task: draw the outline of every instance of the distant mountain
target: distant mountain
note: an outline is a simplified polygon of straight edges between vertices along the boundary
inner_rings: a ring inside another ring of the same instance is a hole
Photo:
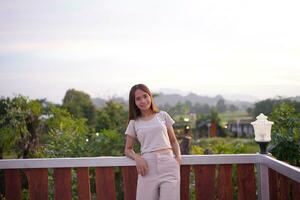
[[[290,100],[300,102],[300,96],[296,96],[294,97],[289,97]]]
[[[158,93],[156,97],[155,96],[155,101],[158,106],[163,106],[161,105],[169,104],[170,106],[174,106],[179,102],[183,103],[187,101],[189,101],[193,104],[199,103],[200,104],[207,104],[210,106],[215,106],[220,99],[224,99],[226,104],[232,104],[240,108],[244,109],[253,105],[253,103],[245,101],[243,101],[235,100],[237,101],[227,100],[220,95],[214,96],[216,97],[201,96],[194,93],[189,93],[188,95],[182,96],[184,95],[174,94],[168,94]]]
[[[257,97],[250,95],[233,94],[232,94],[222,94],[222,95],[226,100],[237,101],[251,102],[253,103],[259,101],[259,99]]]
[[[252,95],[243,94],[231,93],[223,93],[216,96],[222,96],[224,99],[234,101],[255,102],[256,102],[260,100],[260,99]],[[162,88],[156,93],[161,93],[166,95],[167,94],[177,94],[182,96],[186,96],[190,94],[194,94],[193,92],[189,91],[185,91],[177,89],[167,88]],[[212,97],[214,95],[200,95],[203,97],[208,96]]]
[[[222,97],[223,96],[217,95],[216,97],[200,96],[194,93],[189,93],[188,95],[182,96],[184,95],[174,94],[168,94],[158,93],[156,97],[155,96],[155,101],[158,106],[168,104],[171,106],[173,106],[177,104],[179,102],[184,103],[185,101],[189,101],[193,104],[199,103],[202,104],[207,104],[211,106],[216,104]]]
[[[201,96],[194,93],[190,93],[186,95],[174,94],[156,93],[154,99],[157,106],[163,106],[167,104],[171,106],[175,106],[178,102],[185,103],[183,102],[189,101],[193,104],[199,103],[200,104],[207,104],[210,106],[215,106],[220,99],[224,99],[221,95],[218,95],[214,97],[205,96]],[[225,103],[229,105],[232,104],[242,109],[245,109],[252,106],[254,104],[253,103],[245,101],[241,101],[237,100],[235,101],[231,100],[227,100],[225,99]],[[105,106],[105,103],[107,100],[100,98],[92,98],[92,101],[96,107],[101,107]],[[121,97],[117,97],[117,98],[110,99],[112,100],[123,104],[128,104],[127,100],[126,100]]]
[[[101,107],[105,106],[105,105],[107,101],[107,100],[100,98],[93,98],[91,99],[93,103],[97,108],[101,108]],[[121,97],[116,97],[112,99],[110,99],[110,100],[120,103],[124,104],[128,104],[126,103],[128,102]]]
[[[249,101],[239,100],[234,100],[235,98],[229,98],[218,95],[214,97],[204,96],[198,95],[194,93],[190,93],[186,95],[175,94],[155,93],[155,103],[159,106],[163,106],[167,104],[171,106],[175,106],[178,102],[185,103],[183,102],[189,101],[193,104],[199,103],[200,104],[207,104],[210,106],[215,106],[219,100],[223,98],[225,100],[225,104],[230,105],[234,105],[243,110],[247,109],[248,107],[252,107],[254,104],[253,99],[249,99]],[[104,106],[107,100],[100,98],[92,98],[92,101],[96,107],[100,108]],[[128,104],[128,100],[121,97],[116,97],[112,99],[111,100],[127,105]],[[296,96],[294,97],[289,97],[290,100],[300,102],[300,96]],[[247,96],[242,96],[245,97],[241,99],[243,99]]]

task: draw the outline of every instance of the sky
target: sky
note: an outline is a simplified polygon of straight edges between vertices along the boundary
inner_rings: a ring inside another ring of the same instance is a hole
[[[68,89],[73,88],[87,93],[92,97],[111,98],[115,96],[127,96],[132,85],[144,82],[153,92],[179,93],[184,94],[191,92],[201,95],[214,96],[220,94],[229,98],[239,97],[249,101],[280,96],[300,96],[300,18],[300,1],[256,0],[214,0],[210,1],[188,0],[183,1],[175,0],[91,0],[87,1],[71,0],[0,0],[0,96],[10,97],[20,94],[33,98],[46,98],[50,101],[60,103]]]

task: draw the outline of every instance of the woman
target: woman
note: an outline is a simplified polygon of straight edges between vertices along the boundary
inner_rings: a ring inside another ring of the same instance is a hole
[[[131,88],[129,96],[129,122],[125,132],[126,136],[125,155],[135,161],[138,175],[137,194],[137,200],[159,200],[175,200],[180,199],[180,169],[181,157],[180,150],[172,125],[174,124],[174,120],[165,111],[158,111],[153,101],[153,97],[148,87],[143,84],[137,84]],[[141,143],[141,156],[133,151],[133,146],[136,139]]]

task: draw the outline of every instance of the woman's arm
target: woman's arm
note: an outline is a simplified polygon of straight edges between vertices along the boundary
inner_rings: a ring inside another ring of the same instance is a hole
[[[172,126],[168,127],[167,126],[167,130],[171,146],[174,153],[179,164],[181,164],[181,154],[179,145],[175,135],[174,130]]]
[[[132,137],[128,135],[127,134],[125,148],[124,152],[126,156],[134,160],[138,157],[136,156],[140,156],[134,152],[133,147],[135,139]]]
[[[148,172],[149,171],[147,162],[138,154],[135,153],[133,149],[133,147],[135,139],[132,137],[128,135],[127,134],[125,148],[124,152],[126,156],[136,161],[136,166],[138,174],[139,174],[143,176],[147,174]]]

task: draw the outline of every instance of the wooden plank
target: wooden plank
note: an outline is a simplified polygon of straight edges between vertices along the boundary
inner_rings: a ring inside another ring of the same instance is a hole
[[[181,180],[180,184],[181,188],[180,186],[180,199],[183,200],[189,200],[189,188],[190,172],[191,166],[189,165],[181,165],[180,168],[180,175],[181,177],[180,182]]]
[[[277,176],[277,172],[270,168],[269,169],[269,174],[268,172],[269,176],[269,196],[271,200],[273,199],[277,199],[279,198],[278,195],[278,187]]]
[[[232,178],[232,165],[224,164],[226,165],[219,165],[219,172],[217,180],[217,190],[216,195],[217,193],[217,199],[222,200],[231,200],[233,199],[233,195]]]
[[[25,172],[26,176],[28,181],[29,193],[30,200],[47,200],[48,198],[48,169],[44,168],[37,168],[35,169],[26,169]]]
[[[112,167],[97,167],[96,170],[96,186],[97,200],[115,200],[116,198],[115,181],[115,177],[114,168]]]
[[[135,166],[124,166],[122,167],[121,167],[123,182],[124,200],[135,200],[136,198],[137,179],[138,175],[137,176],[137,171]]]
[[[89,172],[89,168],[85,167],[86,168],[77,168],[76,170],[77,174],[77,178],[78,196],[78,200],[87,200],[91,199],[90,185]]]
[[[71,200],[72,198],[72,189],[71,184],[72,186],[71,179],[71,168],[55,168],[54,171],[55,190],[55,199],[58,200],[63,200],[61,199],[67,200]]]
[[[300,183],[297,182],[292,180],[291,183],[292,181],[292,200],[299,200],[300,198]]]
[[[254,165],[252,164],[238,164],[237,167],[237,172],[238,192],[238,199],[241,200],[256,200],[256,185],[255,180]]]
[[[214,199],[215,193],[215,177],[216,165],[194,165],[195,175],[195,186],[196,200],[209,200]]]
[[[279,185],[278,183],[279,188],[278,186],[279,192],[279,198],[277,199],[282,200],[288,199],[289,193],[289,182],[287,177],[281,174],[278,174],[278,181]]]
[[[5,177],[5,199],[10,200],[20,200],[22,199],[21,182],[21,175],[18,169],[6,169],[5,171],[4,169]]]

